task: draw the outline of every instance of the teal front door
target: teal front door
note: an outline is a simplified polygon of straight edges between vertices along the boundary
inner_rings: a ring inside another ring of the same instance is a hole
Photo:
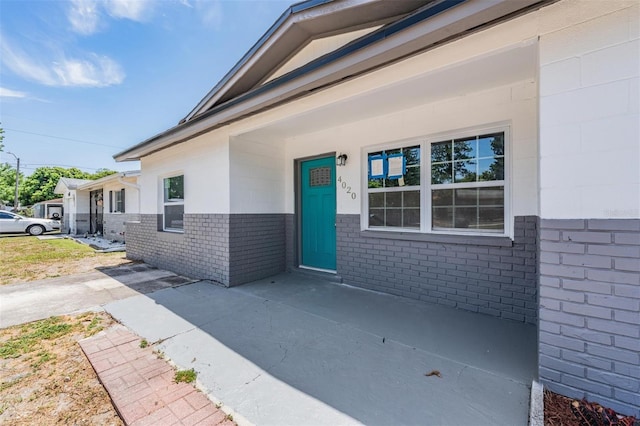
[[[329,157],[301,162],[301,266],[327,270],[336,270],[336,196],[335,173],[335,157]]]

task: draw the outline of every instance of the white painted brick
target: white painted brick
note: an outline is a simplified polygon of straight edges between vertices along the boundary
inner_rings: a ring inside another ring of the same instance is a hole
[[[640,40],[633,40],[619,45],[613,46],[585,55],[580,59],[581,67],[581,84],[583,87],[605,83],[618,80],[622,80],[638,76],[640,71]]]
[[[628,12],[629,30],[629,38],[633,40],[640,38],[640,3],[636,1],[634,2],[634,6],[628,9],[627,14]]]
[[[545,187],[541,185],[540,197],[541,217],[546,218],[552,218],[565,219],[580,217],[576,212],[582,211],[582,200],[579,192],[572,188],[568,187]],[[541,176],[544,174],[541,171]]]
[[[623,80],[611,83],[580,89],[574,91],[541,97],[540,102],[541,115],[540,120],[542,127],[581,122],[613,116],[627,114],[629,102],[629,83]]]
[[[563,0],[542,9],[539,18],[539,30],[540,34],[544,34],[557,31],[567,27],[573,26],[616,11],[624,9],[631,9],[637,4],[637,0],[602,0],[598,1],[590,0]]]
[[[540,157],[554,157],[560,155],[566,156],[571,155],[579,151],[581,146],[581,130],[579,122],[570,124],[563,124],[552,126],[550,125],[542,127],[540,133]]]
[[[546,65],[540,67],[540,96],[547,96],[574,90],[580,87],[581,75],[581,61],[578,57],[573,57]]]
[[[540,39],[540,63],[544,65],[591,52],[610,46],[629,41],[629,22],[627,10],[622,10],[602,16],[598,16],[594,19],[571,26],[558,31],[542,35]]]
[[[572,214],[584,217],[599,218],[637,218],[640,214],[640,184],[636,183],[618,183],[620,184],[596,185],[582,187],[575,191],[579,193],[581,210],[572,209]],[[565,208],[571,208],[569,204],[565,204]]]
[[[613,152],[623,150],[638,149],[638,140],[640,140],[640,128],[638,116],[633,114],[627,114],[616,116],[597,119],[580,124],[581,130],[581,139],[578,143],[582,152],[597,152],[601,154],[604,152]],[[569,146],[576,148],[576,143],[570,141]],[[629,157],[630,160],[635,157]]]
[[[640,111],[640,78],[635,78],[628,81],[629,87],[629,113],[634,114],[637,118]]]

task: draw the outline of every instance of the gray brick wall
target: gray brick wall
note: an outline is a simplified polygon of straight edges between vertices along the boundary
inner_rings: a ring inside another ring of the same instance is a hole
[[[80,213],[82,214],[77,214],[75,215],[76,225],[76,232],[74,232],[78,235],[86,233],[88,233],[90,229],[90,214],[88,213]]]
[[[284,218],[285,222],[285,243],[286,247],[285,260],[285,265],[286,269],[290,270],[298,266],[297,245],[297,230],[296,214],[286,214]]]
[[[539,333],[540,348],[539,375],[544,384],[552,390],[571,397],[585,398],[599,402],[627,415],[640,416],[640,219],[544,220],[540,220],[540,314]]]
[[[184,214],[184,233],[162,232],[158,230],[159,215],[141,214],[139,222],[127,222],[126,229],[127,257],[136,260],[141,260],[151,265],[172,271],[193,278],[210,280],[229,285],[229,247],[228,240],[229,216],[221,214]]]
[[[103,217],[103,222],[104,238],[111,240],[125,241],[126,229],[126,223],[128,222],[140,220],[140,214],[109,213],[105,213]]]
[[[161,215],[141,215],[139,222],[128,222],[126,226],[127,258],[138,260],[194,278],[212,280],[227,286],[236,285],[266,277],[284,271],[285,267],[285,216],[278,214],[233,215],[219,214],[184,214],[184,233],[175,233],[158,231],[158,223],[161,223]]]
[[[230,286],[241,284],[277,274],[285,270],[285,214],[232,214],[229,218],[229,231],[230,275],[229,282]]]
[[[535,324],[537,320],[537,250],[538,218],[534,216],[519,217],[515,219],[514,242],[504,245],[481,245],[483,240],[478,237],[472,237],[473,245],[459,238],[441,242],[401,240],[376,238],[360,231],[360,215],[337,215],[337,271],[346,283],[352,285],[503,318]]]

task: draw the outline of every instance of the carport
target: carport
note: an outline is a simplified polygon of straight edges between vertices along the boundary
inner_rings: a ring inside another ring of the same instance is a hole
[[[527,424],[530,384],[537,377],[536,330],[533,326],[359,289],[296,273],[287,273],[239,287],[224,288],[205,281],[137,296],[106,305],[106,310],[128,327],[152,343],[182,369],[194,368],[198,373],[198,380],[210,396],[235,412],[234,419],[259,424],[369,424],[373,425],[410,424],[510,425]]]

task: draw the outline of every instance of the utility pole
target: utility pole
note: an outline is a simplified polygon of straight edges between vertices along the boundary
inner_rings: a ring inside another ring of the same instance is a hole
[[[14,209],[14,213],[18,213],[19,201],[18,197],[19,191],[19,177],[20,163],[20,159],[14,154],[10,152],[7,152],[7,154],[11,154],[16,160],[17,165],[16,168],[16,177],[15,188]]]

